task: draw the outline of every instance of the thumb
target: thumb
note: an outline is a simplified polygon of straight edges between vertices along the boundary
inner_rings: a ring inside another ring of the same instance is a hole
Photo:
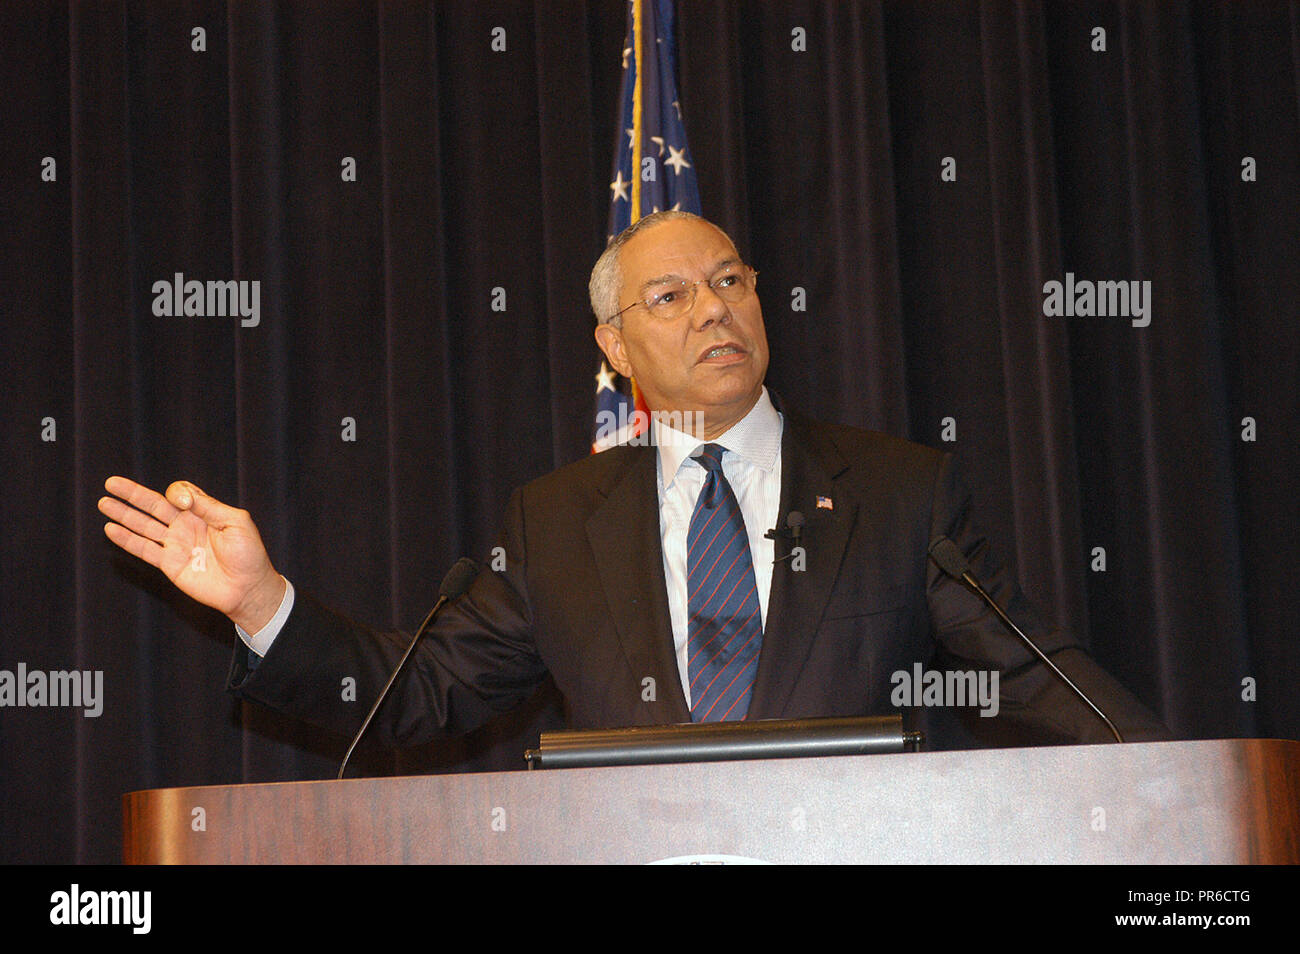
[[[237,513],[235,509],[208,495],[194,484],[186,481],[176,481],[167,488],[166,495],[168,501],[181,510],[188,510],[198,517],[211,525],[222,526],[232,521]]]

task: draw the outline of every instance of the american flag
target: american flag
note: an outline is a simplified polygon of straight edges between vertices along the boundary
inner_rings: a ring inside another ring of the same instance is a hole
[[[627,37],[622,54],[621,110],[610,189],[611,199],[608,240],[651,212],[674,209],[701,214],[696,172],[689,152],[675,77],[674,9],[672,0],[629,0]],[[630,385],[602,361],[596,377],[596,422],[592,452],[606,449],[642,432],[647,425],[646,410],[633,381]]]

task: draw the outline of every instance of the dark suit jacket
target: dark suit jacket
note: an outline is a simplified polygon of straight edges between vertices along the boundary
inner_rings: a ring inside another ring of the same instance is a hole
[[[969,495],[955,476],[951,455],[880,434],[814,422],[786,409],[780,513],[803,512],[807,568],[796,572],[788,561],[776,566],[749,719],[893,713],[891,674],[921,664],[1001,671],[1001,712],[994,720],[969,713],[961,721],[995,742],[1109,741],[1105,726],[1040,666],[966,587],[943,576],[926,557],[931,539],[944,533],[960,545],[985,587],[1133,740],[1168,737],[1159,721],[1087,656],[1067,634],[1043,627],[972,521]],[[569,724],[581,728],[690,722],[675,657],[663,570],[654,447],[619,447],[570,465],[518,489],[510,501],[502,535],[506,567],[482,570],[464,597],[449,605],[422,641],[414,660],[370,730],[388,744],[418,744],[440,733],[466,731],[523,701],[550,672],[566,701]],[[407,636],[373,631],[330,610],[299,588],[290,618],[263,660],[251,674],[239,645],[229,685],[238,694],[347,735],[354,732],[406,646]],[[356,701],[345,701],[341,687],[348,676],[356,680]]]

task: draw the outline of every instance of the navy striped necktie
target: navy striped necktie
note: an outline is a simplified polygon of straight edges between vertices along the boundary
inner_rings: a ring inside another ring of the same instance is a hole
[[[739,504],[720,466],[725,449],[719,444],[707,444],[696,459],[708,472],[688,529],[688,647],[692,721],[742,720],[747,712],[762,639],[762,620],[748,537]]]

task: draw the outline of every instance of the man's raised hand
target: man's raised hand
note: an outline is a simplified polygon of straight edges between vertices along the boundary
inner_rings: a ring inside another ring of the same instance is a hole
[[[231,507],[209,496],[191,483],[181,481],[170,484],[164,496],[125,477],[113,476],[104,485],[110,495],[100,498],[97,508],[112,521],[104,526],[106,535],[116,545],[161,570],[183,593],[225,614],[251,634],[257,632],[273,617],[284,595],[286,583],[273,567],[258,531],[247,511]]]

